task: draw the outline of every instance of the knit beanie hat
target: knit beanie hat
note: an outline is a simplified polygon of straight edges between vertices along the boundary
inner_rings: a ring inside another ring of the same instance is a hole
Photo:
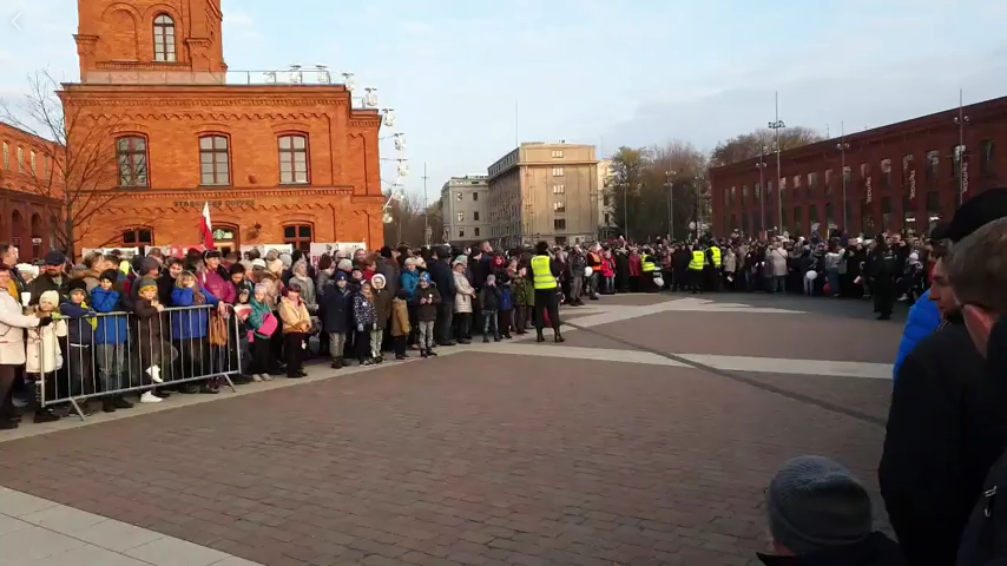
[[[54,306],[58,306],[60,302],[60,297],[58,292],[54,290],[49,290],[42,293],[39,298],[39,304],[48,304]]]
[[[785,463],[772,479],[766,492],[766,505],[770,530],[774,540],[799,557],[826,548],[854,544],[868,537],[873,530],[871,501],[864,487],[846,468],[827,458],[816,456],[800,456]]]
[[[118,280],[118,272],[113,269],[109,269],[102,272],[99,277],[99,281],[102,280],[108,280],[114,283]]]
[[[143,277],[140,281],[138,288],[138,292],[142,292],[143,290],[148,288],[152,288],[157,289],[157,283],[154,279],[147,277]]]
[[[268,283],[263,282],[256,284],[254,288],[254,292],[257,293],[262,292],[267,294],[271,291],[271,287]]]
[[[353,264],[351,260],[347,259],[342,259],[337,263],[337,268],[341,271],[348,272],[353,270]]]

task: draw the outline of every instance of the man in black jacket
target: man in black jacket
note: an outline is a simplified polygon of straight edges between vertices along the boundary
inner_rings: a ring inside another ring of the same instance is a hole
[[[449,264],[451,260],[451,251],[445,246],[440,246],[435,251],[435,260],[429,265],[429,272],[432,280],[437,287],[442,300],[438,307],[439,311],[435,325],[434,333],[438,344],[442,346],[455,346],[451,336],[456,289],[454,282],[454,275]]]
[[[992,375],[973,343],[960,312],[947,317],[947,324],[918,345],[901,366],[894,386],[883,453],[879,468],[879,483],[891,524],[909,563],[915,566],[946,566],[954,563],[962,533],[974,503],[980,495],[987,471],[1002,452],[1007,436],[1007,383],[1003,376]],[[988,222],[1007,216],[1007,188],[984,192],[968,201],[956,212],[946,236],[955,244]]]
[[[38,276],[28,286],[31,296],[30,305],[38,305],[39,297],[46,291],[52,290],[57,292],[61,298],[65,295],[68,281],[65,275],[66,259],[65,255],[61,251],[53,250],[46,254],[45,259],[45,264]]]

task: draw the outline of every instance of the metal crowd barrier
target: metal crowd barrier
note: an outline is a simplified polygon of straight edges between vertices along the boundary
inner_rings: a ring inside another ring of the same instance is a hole
[[[240,324],[229,307],[222,311],[215,305],[198,306],[165,308],[157,315],[144,319],[127,312],[99,313],[82,317],[55,317],[51,325],[27,331],[27,352],[26,375],[36,382],[39,404],[44,407],[68,403],[82,420],[87,418],[79,403],[87,400],[113,397],[132,392],[141,393],[221,378],[232,390],[236,389],[230,377],[240,372],[245,344],[241,339]]]

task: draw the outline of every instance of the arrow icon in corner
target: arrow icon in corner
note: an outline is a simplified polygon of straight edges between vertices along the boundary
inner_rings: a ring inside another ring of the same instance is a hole
[[[18,13],[11,21],[15,28],[20,31],[23,29],[17,24],[17,20],[21,17],[22,13]]]

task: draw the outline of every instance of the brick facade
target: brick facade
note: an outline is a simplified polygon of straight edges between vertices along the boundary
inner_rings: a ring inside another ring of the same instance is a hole
[[[959,143],[958,108],[806,146],[780,154],[782,182],[778,180],[775,154],[765,156],[760,182],[759,157],[710,170],[714,234],[723,236],[737,230],[753,236],[758,230],[764,213],[766,230],[779,225],[777,186],[783,186],[783,225],[791,234],[808,235],[814,223],[819,223],[822,236],[829,224],[853,234],[910,231],[925,233],[938,219],[951,217],[956,206],[960,183],[954,149]],[[968,119],[963,138],[966,150],[964,159],[965,199],[988,188],[1007,186],[1007,97],[966,106],[963,113]],[[846,223],[843,227],[843,162],[849,170],[846,186]],[[845,156],[838,146],[846,144]],[[928,168],[928,158],[937,160]]]
[[[126,158],[119,148],[124,138],[141,141],[142,174],[135,179],[116,170],[102,186],[109,196],[102,205],[109,213],[94,216],[82,229],[83,236],[78,248],[131,245],[142,231],[141,243],[157,246],[198,244],[202,204],[209,201],[214,228],[225,228],[235,236],[223,244],[234,249],[242,245],[292,243],[305,247],[308,242],[364,242],[372,249],[384,244],[378,136],[382,117],[375,111],[352,108],[350,92],[342,85],[324,84],[227,85],[224,80],[218,0],[135,1],[128,7],[110,0],[90,3],[80,13],[79,47],[82,83],[65,85],[61,95],[67,115],[89,126],[71,134],[71,141],[101,131],[109,160]],[[177,54],[174,62],[153,61],[154,19],[167,13],[172,17]],[[303,176],[291,174],[292,153],[281,153],[281,139],[288,135],[303,140],[304,149],[296,156],[305,162]],[[209,135],[225,140],[226,149],[215,153],[205,149]],[[288,167],[281,173],[281,154]]]
[[[30,262],[41,257],[55,245],[50,227],[60,212],[59,203],[47,197],[59,195],[56,186],[51,193],[47,187],[39,188],[36,175],[43,178],[52,165],[47,161],[54,153],[51,142],[0,122],[0,241],[9,242],[18,247],[22,261]]]

